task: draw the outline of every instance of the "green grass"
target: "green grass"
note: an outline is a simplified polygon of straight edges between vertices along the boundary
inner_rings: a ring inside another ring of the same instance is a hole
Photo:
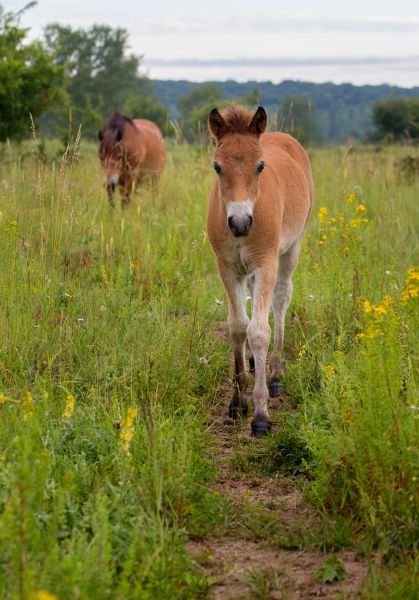
[[[208,583],[188,556],[185,546],[188,535],[203,536],[223,521],[225,504],[210,488],[215,472],[206,432],[207,415],[216,399],[217,383],[228,374],[227,348],[211,334],[211,323],[226,318],[226,307],[215,301],[224,297],[204,230],[207,198],[212,179],[211,150],[180,146],[169,147],[168,166],[158,187],[144,187],[125,212],[108,208],[95,148],[82,145],[80,156],[44,161],[33,159],[24,148],[4,148],[0,168],[0,314],[2,335],[0,353],[0,584],[5,599],[25,599],[39,590],[64,598],[194,598],[204,593]],[[417,266],[418,181],[403,180],[395,165],[408,150],[390,147],[378,153],[364,148],[348,152],[340,148],[313,151],[316,204],[295,280],[295,290],[287,326],[288,390],[295,404],[291,414],[279,416],[274,435],[260,444],[250,466],[261,474],[279,472],[307,479],[306,492],[328,523],[352,523],[351,543],[361,543],[364,553],[380,552],[390,566],[412,564],[417,538],[417,365],[417,298],[403,297],[408,269]],[[413,589],[402,567],[387,577],[394,589]],[[379,585],[373,577],[368,592],[372,598]],[[324,537],[334,537],[324,526]]]

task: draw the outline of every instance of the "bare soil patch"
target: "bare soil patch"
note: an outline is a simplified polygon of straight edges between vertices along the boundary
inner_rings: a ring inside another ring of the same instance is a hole
[[[320,551],[311,549],[283,549],[272,531],[299,529],[315,530],[318,519],[315,512],[304,500],[300,491],[293,480],[280,475],[272,477],[244,473],[234,467],[234,459],[242,444],[258,447],[259,440],[250,437],[250,419],[234,423],[227,415],[232,385],[227,381],[221,385],[219,392],[220,403],[215,407],[209,421],[209,431],[213,444],[213,455],[216,460],[219,474],[214,486],[215,490],[229,499],[235,516],[231,527],[224,528],[201,540],[191,540],[188,545],[192,558],[209,579],[210,583],[208,597],[217,600],[261,598],[283,599],[336,598],[357,598],[368,569],[367,562],[353,551],[346,550],[336,553],[345,567],[346,579],[326,584],[316,579],[315,572],[324,562],[328,555]],[[225,324],[216,323],[215,336],[226,339]],[[279,401],[269,408],[272,412],[287,409]],[[249,407],[252,398],[249,391]]]

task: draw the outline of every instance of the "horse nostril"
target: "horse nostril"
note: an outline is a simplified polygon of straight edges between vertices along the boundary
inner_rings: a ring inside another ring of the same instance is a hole
[[[248,225],[249,231],[250,229],[253,225],[253,216],[251,215],[249,215],[248,220]]]
[[[234,217],[230,216],[228,218],[228,226],[231,230],[233,227],[233,218]]]

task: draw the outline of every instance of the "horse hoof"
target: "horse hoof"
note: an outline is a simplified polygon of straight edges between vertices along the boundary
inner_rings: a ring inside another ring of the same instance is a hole
[[[273,379],[269,384],[269,396],[272,398],[280,397],[280,396],[284,395],[285,391],[285,386],[284,382],[279,379]]]
[[[230,404],[229,409],[229,417],[235,420],[241,418],[246,417],[248,413],[248,406],[246,405]]]
[[[257,438],[261,438],[267,435],[270,431],[272,427],[272,422],[268,419],[264,420],[259,420],[257,421],[253,420],[251,424],[251,430],[252,436]]]

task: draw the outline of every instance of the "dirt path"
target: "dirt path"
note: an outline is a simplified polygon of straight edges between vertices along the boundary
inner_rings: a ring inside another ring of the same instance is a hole
[[[230,383],[226,382],[220,388],[220,404],[216,406],[211,416],[209,430],[219,474],[214,488],[228,499],[231,510],[226,526],[209,537],[189,542],[189,550],[195,562],[211,581],[208,597],[216,600],[263,598],[287,600],[313,598],[356,598],[367,571],[367,563],[354,552],[346,550],[335,553],[344,565],[346,576],[345,580],[324,584],[313,574],[325,561],[329,555],[309,548],[299,549],[305,546],[298,540],[315,535],[318,519],[313,509],[305,503],[294,481],[280,475],[270,478],[240,467],[240,456],[257,454],[260,442],[250,437],[250,420],[236,424],[227,417],[231,391]],[[285,410],[279,402],[270,412]],[[224,335],[224,328],[217,330],[217,335]]]

